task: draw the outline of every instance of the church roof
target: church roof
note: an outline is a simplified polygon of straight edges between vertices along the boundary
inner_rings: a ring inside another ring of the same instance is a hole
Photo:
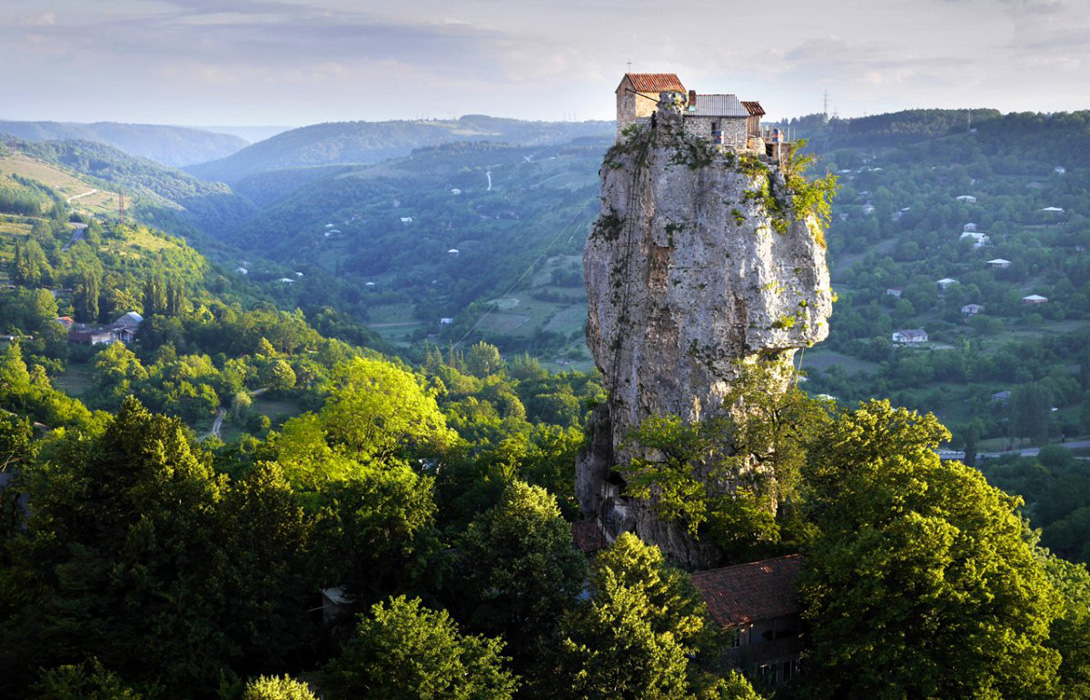
[[[705,601],[713,618],[722,626],[729,627],[800,613],[800,606],[795,588],[803,561],[801,555],[795,554],[751,563],[694,573],[691,577],[691,581]]]
[[[688,113],[696,116],[719,117],[749,117],[750,113],[734,94],[713,94],[707,95],[701,94],[697,96],[695,107]]]
[[[670,73],[626,73],[619,86],[623,85],[626,78],[630,83],[633,89],[638,92],[649,92],[656,93],[666,91],[672,91],[685,92],[685,88],[676,74]]]
[[[742,101],[741,103],[748,112],[750,116],[763,116],[766,114],[759,102],[753,101]]]

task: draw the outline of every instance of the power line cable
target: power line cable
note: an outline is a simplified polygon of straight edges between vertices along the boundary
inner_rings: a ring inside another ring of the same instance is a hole
[[[452,347],[457,347],[499,306],[499,301],[511,294],[515,289],[560,238],[568,232],[582,212],[580,207],[569,221],[530,264],[503,295],[498,298],[493,304],[477,321]]]

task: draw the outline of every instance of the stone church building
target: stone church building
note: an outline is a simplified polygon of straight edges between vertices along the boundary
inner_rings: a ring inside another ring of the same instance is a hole
[[[677,93],[677,99],[682,100],[685,131],[740,151],[747,150],[758,153],[765,153],[778,159],[779,144],[785,141],[778,130],[762,129],[760,121],[765,112],[758,101],[740,101],[735,94],[699,94],[694,90],[687,90],[675,73],[626,73],[616,89],[617,117],[617,138],[620,139],[623,131],[634,124],[648,123],[657,109],[662,93]],[[768,144],[775,144],[775,148],[769,149]]]

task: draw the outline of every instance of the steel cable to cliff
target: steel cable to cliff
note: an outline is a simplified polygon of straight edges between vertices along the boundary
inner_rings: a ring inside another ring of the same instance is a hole
[[[569,221],[529,265],[508,289],[504,294],[500,296],[484,314],[451,347],[456,349],[471,334],[476,330],[479,326],[499,305],[499,301],[511,294],[515,289],[559,239],[572,228],[583,210],[579,208]]]
[[[631,280],[629,272],[633,250],[633,237],[636,227],[635,223],[636,217],[632,203],[632,193],[636,192],[642,178],[643,168],[646,161],[647,150],[643,149],[637,159],[636,166],[629,183],[628,198],[629,207],[625,217],[625,248],[621,272],[624,279],[621,301],[613,342],[614,346],[614,355],[611,370],[609,393],[612,399],[616,396],[616,391],[619,381],[619,363],[622,345],[619,335],[620,331],[628,317],[628,303],[631,286]]]

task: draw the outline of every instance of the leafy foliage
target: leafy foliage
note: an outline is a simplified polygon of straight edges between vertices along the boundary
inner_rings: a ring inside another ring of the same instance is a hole
[[[706,623],[707,609],[683,574],[664,562],[661,552],[627,532],[616,539],[613,546],[599,555],[592,568],[590,598],[561,620],[561,644],[557,663],[556,690],[568,698],[688,698],[700,694],[708,685],[715,686],[717,681],[704,675],[697,663],[703,653],[713,657],[715,648]]]
[[[282,677],[272,676],[262,676],[248,683],[242,696],[242,700],[317,700],[317,696],[310,690],[307,684],[293,679],[286,675]]]
[[[942,463],[932,450],[948,435],[932,415],[920,416],[875,400],[834,420],[812,443],[805,475],[810,493],[806,504],[821,531],[811,549],[801,585],[806,615],[813,629],[811,686],[819,697],[866,695],[870,697],[1056,697],[1060,654],[1046,647],[1051,625],[1062,613],[1061,599],[1039,566],[1015,509],[1019,502],[988,486],[981,475],[957,463]]]
[[[373,606],[369,616],[361,618],[356,635],[346,647],[341,657],[329,665],[330,689],[342,697],[358,697],[361,693],[393,700],[479,699],[484,700],[500,700],[511,698],[518,684],[517,678],[503,668],[502,641],[461,634],[445,611],[432,611],[422,606],[419,599],[409,600],[402,596]]]
[[[570,525],[562,519],[554,497],[542,488],[515,481],[508,485],[499,503],[471,524],[462,541],[459,566],[466,581],[471,610],[469,618],[475,627],[494,634],[501,633],[518,653],[533,653],[535,644],[552,632],[561,611],[570,607],[583,586],[586,569],[583,555],[572,546]]]

